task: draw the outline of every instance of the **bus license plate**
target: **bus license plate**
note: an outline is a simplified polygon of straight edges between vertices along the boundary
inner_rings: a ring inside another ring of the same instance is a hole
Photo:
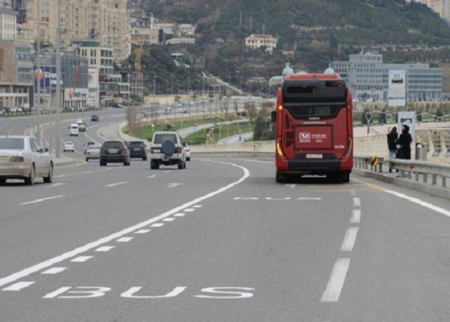
[[[323,155],[321,154],[307,154],[306,157],[308,159],[322,159],[323,157]]]

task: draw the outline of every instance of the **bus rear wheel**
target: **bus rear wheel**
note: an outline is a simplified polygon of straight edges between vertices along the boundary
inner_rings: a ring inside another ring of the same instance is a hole
[[[283,174],[279,172],[276,172],[276,182],[279,183],[285,183],[286,181],[286,176]]]

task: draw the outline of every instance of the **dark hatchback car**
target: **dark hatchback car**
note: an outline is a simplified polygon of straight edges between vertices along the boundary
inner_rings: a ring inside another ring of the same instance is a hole
[[[130,152],[130,158],[142,158],[143,161],[147,161],[147,157],[146,146],[144,142],[142,141],[130,141],[129,140],[128,145]]]
[[[100,166],[105,166],[109,163],[122,163],[126,166],[130,166],[130,153],[127,145],[123,141],[117,140],[108,140],[103,143],[100,152]]]
[[[98,122],[99,120],[99,116],[97,115],[92,115],[91,117],[91,121],[94,122]]]

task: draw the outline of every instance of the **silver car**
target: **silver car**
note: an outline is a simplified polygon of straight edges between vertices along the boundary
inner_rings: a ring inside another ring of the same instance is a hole
[[[100,154],[101,146],[99,145],[89,145],[87,148],[85,155],[85,160],[88,161],[92,159],[100,159]]]
[[[51,183],[53,178],[53,162],[47,148],[42,148],[37,139],[31,136],[0,136],[0,184],[4,184],[9,179],[23,179],[27,185],[33,185],[35,181],[35,178],[42,177],[45,183]]]

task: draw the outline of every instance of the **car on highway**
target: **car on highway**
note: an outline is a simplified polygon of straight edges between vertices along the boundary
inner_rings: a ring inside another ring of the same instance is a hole
[[[151,141],[150,148],[150,169],[159,169],[160,165],[177,165],[179,169],[186,169],[186,153],[183,147],[182,143],[183,141],[180,135],[175,131],[156,131],[153,136]]]
[[[82,153],[86,154],[86,152],[89,146],[97,144],[95,143],[97,142],[89,141],[87,143],[86,141],[83,145],[84,152]]]
[[[183,141],[183,147],[185,151],[186,157],[186,161],[190,161],[191,159],[191,153],[190,148],[187,142],[185,141]]]
[[[78,136],[79,134],[79,128],[78,124],[74,123],[69,126],[70,136]]]
[[[64,144],[63,152],[75,152],[75,147],[73,142],[71,141],[66,141]]]
[[[91,121],[94,122],[98,122],[100,118],[99,117],[98,115],[92,115],[91,117]]]
[[[105,166],[109,163],[123,163],[124,166],[130,166],[130,153],[128,147],[124,141],[120,140],[108,140],[103,143],[101,147],[99,160],[100,166]]]
[[[4,184],[9,179],[23,179],[25,184],[32,185],[35,183],[35,178],[42,177],[45,183],[51,183],[53,179],[53,161],[47,148],[42,148],[40,144],[36,138],[31,136],[0,136],[0,184]]]
[[[96,144],[94,145],[89,145],[85,154],[85,160],[88,161],[92,159],[100,159],[100,155],[101,145]]]
[[[144,142],[142,141],[128,141],[127,145],[128,145],[130,152],[130,158],[140,158],[144,161],[147,161],[147,157],[146,146]]]
[[[77,124],[79,125],[79,132],[86,132],[87,127],[86,123],[81,123]]]

